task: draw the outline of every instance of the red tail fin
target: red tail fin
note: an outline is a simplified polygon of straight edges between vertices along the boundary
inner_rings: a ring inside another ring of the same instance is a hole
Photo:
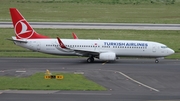
[[[16,36],[17,39],[21,39],[23,38],[30,39],[34,39],[49,38],[46,36],[41,35],[36,32],[35,31],[26,20],[16,8],[10,8],[10,12],[14,28],[14,29]]]

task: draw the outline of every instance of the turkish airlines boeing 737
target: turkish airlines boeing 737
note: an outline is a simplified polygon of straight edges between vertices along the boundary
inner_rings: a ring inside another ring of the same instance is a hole
[[[118,57],[147,57],[156,58],[155,61],[157,63],[159,62],[158,59],[173,54],[174,52],[173,50],[169,48],[165,45],[157,42],[147,41],[126,40],[96,40],[78,39],[74,32],[73,35],[74,39],[63,39],[57,38],[53,39],[43,35],[37,33],[30,25],[16,8],[10,8],[10,12],[13,24],[16,37],[12,37],[11,41],[12,41],[17,45],[31,50],[49,54],[57,55],[74,56],[79,56],[88,57],[87,62],[89,63],[94,61],[94,57],[104,61],[109,61],[114,60]]]

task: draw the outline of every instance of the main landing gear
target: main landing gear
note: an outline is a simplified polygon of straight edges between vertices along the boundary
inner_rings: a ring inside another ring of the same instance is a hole
[[[88,63],[90,63],[94,62],[94,57],[92,56],[90,56],[87,60]]]

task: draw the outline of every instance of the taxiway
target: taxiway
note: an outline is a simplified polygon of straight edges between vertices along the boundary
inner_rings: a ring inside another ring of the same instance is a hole
[[[180,100],[180,72],[180,60],[161,60],[160,63],[156,64],[153,59],[120,59],[114,62],[106,63],[101,61],[97,61],[94,63],[86,63],[86,58],[0,58],[0,76],[18,76],[16,77],[24,76],[28,76],[33,74],[37,72],[45,72],[48,68],[51,72],[56,71],[63,72],[82,73],[89,79],[107,88],[107,91],[61,91],[57,90],[49,91],[37,91],[15,90],[0,90],[0,97],[1,101],[25,101],[23,100],[30,101],[34,100],[41,101],[50,101],[48,100],[57,101],[63,100],[66,101],[111,101],[121,101],[119,100],[128,101],[142,101],[173,100]]]

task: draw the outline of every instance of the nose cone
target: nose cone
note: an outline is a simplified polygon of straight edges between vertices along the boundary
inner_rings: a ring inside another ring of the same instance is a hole
[[[175,53],[175,51],[174,50],[169,48],[168,52],[169,54],[170,55]]]

